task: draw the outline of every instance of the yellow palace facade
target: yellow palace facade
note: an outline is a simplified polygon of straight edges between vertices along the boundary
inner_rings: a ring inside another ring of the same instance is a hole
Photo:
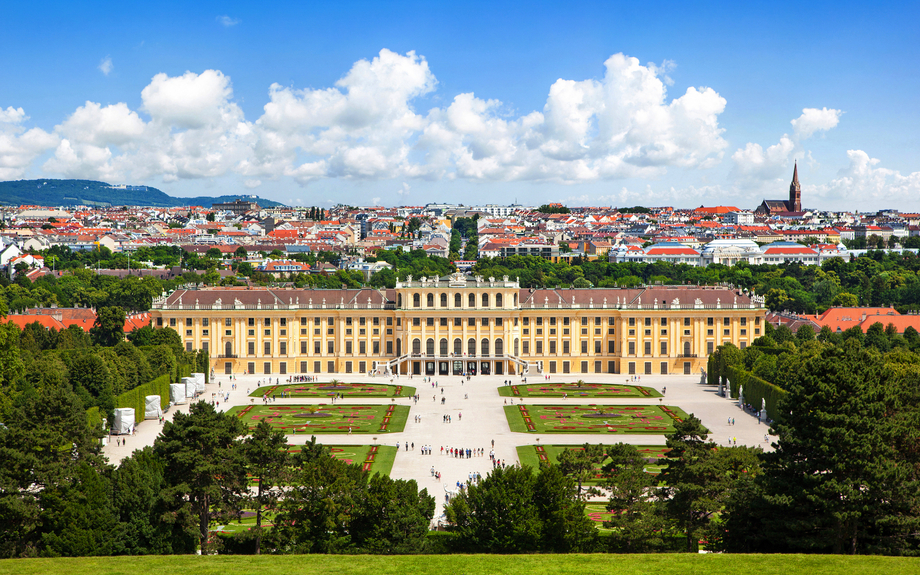
[[[456,274],[446,277],[408,279],[392,289],[350,289],[332,290],[252,288],[182,289],[154,301],[151,313],[154,326],[176,329],[187,349],[207,349],[215,372],[276,375],[357,373],[434,375],[489,374],[641,374],[698,373],[718,345],[731,342],[742,349],[762,334],[766,310],[762,299],[726,287],[666,286],[614,289],[522,289],[516,280],[475,277]]]

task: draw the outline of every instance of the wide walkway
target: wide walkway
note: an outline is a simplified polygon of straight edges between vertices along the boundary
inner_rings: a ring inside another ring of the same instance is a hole
[[[394,478],[413,479],[437,498],[439,517],[446,493],[455,491],[457,482],[465,482],[472,473],[488,474],[492,467],[488,454],[494,447],[495,457],[510,465],[518,462],[516,446],[542,444],[625,443],[654,445],[666,443],[663,435],[581,434],[555,434],[513,433],[509,429],[502,407],[512,399],[499,396],[498,389],[506,379],[521,384],[521,378],[512,376],[476,376],[469,381],[459,376],[433,377],[434,388],[420,376],[401,376],[393,382],[416,387],[421,398],[417,403],[409,398],[396,399],[399,404],[412,406],[404,432],[376,435],[378,444],[401,445],[391,473]],[[771,448],[765,438],[768,428],[738,407],[737,401],[717,397],[715,386],[699,386],[699,376],[673,375],[657,376],[651,375],[631,384],[667,389],[663,404],[678,406],[688,413],[695,414],[711,432],[711,439],[722,445],[736,444]],[[219,410],[250,403],[249,392],[267,379],[259,376],[238,376],[232,391],[228,375],[217,374],[202,398],[210,402],[212,394],[221,393]],[[138,425],[136,435],[125,439],[124,447],[111,442],[103,449],[111,462],[117,464],[134,450],[153,443],[161,426],[155,421],[145,421]],[[522,398],[514,401],[532,405],[557,403],[614,405],[635,404],[659,404],[658,398],[637,399],[600,399]],[[330,444],[371,444],[373,435],[317,434],[318,442]],[[441,448],[483,449],[484,456],[464,459],[442,455]],[[627,383],[625,375],[598,375],[582,378],[593,383]],[[344,381],[363,381],[389,384],[389,379],[354,375],[337,377]],[[390,404],[389,398],[363,399],[340,400],[345,403]],[[550,377],[550,382],[573,382],[581,376],[556,374]],[[298,404],[311,403],[307,398],[277,399],[277,404]],[[169,420],[178,412],[188,412],[188,404],[172,407],[166,415]],[[304,443],[308,436],[288,436],[291,442]],[[433,455],[423,456],[420,448],[424,445],[431,446]],[[530,384],[544,382],[543,376],[527,377]],[[432,468],[442,474],[439,482],[432,475]],[[451,424],[443,421],[445,414],[451,417]]]

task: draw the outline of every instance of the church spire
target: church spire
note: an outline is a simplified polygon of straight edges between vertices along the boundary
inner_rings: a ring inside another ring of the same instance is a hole
[[[794,212],[802,212],[801,203],[801,187],[798,179],[797,168],[797,161],[794,168],[793,179],[790,185],[789,192],[789,200],[787,203],[787,210]]]
[[[793,185],[797,185],[799,184],[797,172],[797,161],[796,161],[794,166],[794,170],[792,183]]]

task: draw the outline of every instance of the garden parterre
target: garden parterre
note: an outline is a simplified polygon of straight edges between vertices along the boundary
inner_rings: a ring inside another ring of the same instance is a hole
[[[252,427],[262,420],[266,420],[275,428],[289,434],[311,434],[334,433],[339,434],[400,432],[404,429],[409,410],[409,406],[389,405],[346,405],[342,404],[324,405],[273,405],[254,405],[233,407],[228,412],[238,417],[247,425]]]
[[[527,405],[519,404],[503,408],[512,431],[523,431],[547,433],[618,433],[641,434],[667,434],[675,432],[673,424],[686,418],[687,414],[677,406],[633,405],[601,406],[592,404],[586,405]]]
[[[503,386],[499,388],[499,395],[507,397],[560,397],[567,396],[575,399],[580,398],[654,398],[661,397],[660,393],[651,387],[615,384],[589,383],[580,381],[569,383],[546,383]]]

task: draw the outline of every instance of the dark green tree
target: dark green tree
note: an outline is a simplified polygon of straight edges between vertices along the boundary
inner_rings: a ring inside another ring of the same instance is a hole
[[[662,548],[667,527],[665,520],[659,510],[660,504],[658,498],[659,493],[657,477],[645,471],[646,461],[634,445],[619,443],[607,448],[611,459],[604,467],[605,486],[611,494],[606,509],[613,513],[609,521],[604,524],[613,531],[608,538],[608,546],[611,551],[622,553],[640,553],[653,551]]]
[[[607,454],[604,446],[600,444],[593,445],[586,443],[582,447],[563,450],[558,457],[558,464],[562,473],[570,477],[576,482],[578,496],[582,494],[583,483],[596,477],[603,461],[607,458]],[[585,494],[589,496],[599,494],[596,489],[591,489]]]
[[[275,429],[263,418],[243,443],[243,455],[248,473],[257,484],[256,492],[250,496],[249,507],[256,509],[255,544],[255,554],[260,554],[263,534],[262,522],[264,509],[274,507],[282,495],[283,486],[289,475],[289,459],[285,435],[280,431]]]
[[[358,501],[356,514],[352,517],[350,530],[353,544],[362,552],[378,554],[408,554],[421,552],[424,546],[435,507],[434,497],[430,496],[425,488],[420,492],[415,480],[395,480],[385,475],[375,474],[369,481]]]
[[[212,518],[225,521],[237,516],[247,491],[246,467],[239,438],[245,431],[244,425],[237,417],[218,412],[208,403],[198,402],[191,405],[189,414],[177,413],[171,422],[167,422],[154,444],[154,452],[166,463],[164,476],[167,487],[163,491],[164,499],[186,519],[185,527],[196,534],[203,555],[210,552],[209,532]]]
[[[123,309],[117,306],[101,307],[97,312],[97,316],[94,325],[90,330],[90,334],[94,343],[95,344],[107,347],[111,347],[124,340],[124,327],[126,319],[126,315]]]

